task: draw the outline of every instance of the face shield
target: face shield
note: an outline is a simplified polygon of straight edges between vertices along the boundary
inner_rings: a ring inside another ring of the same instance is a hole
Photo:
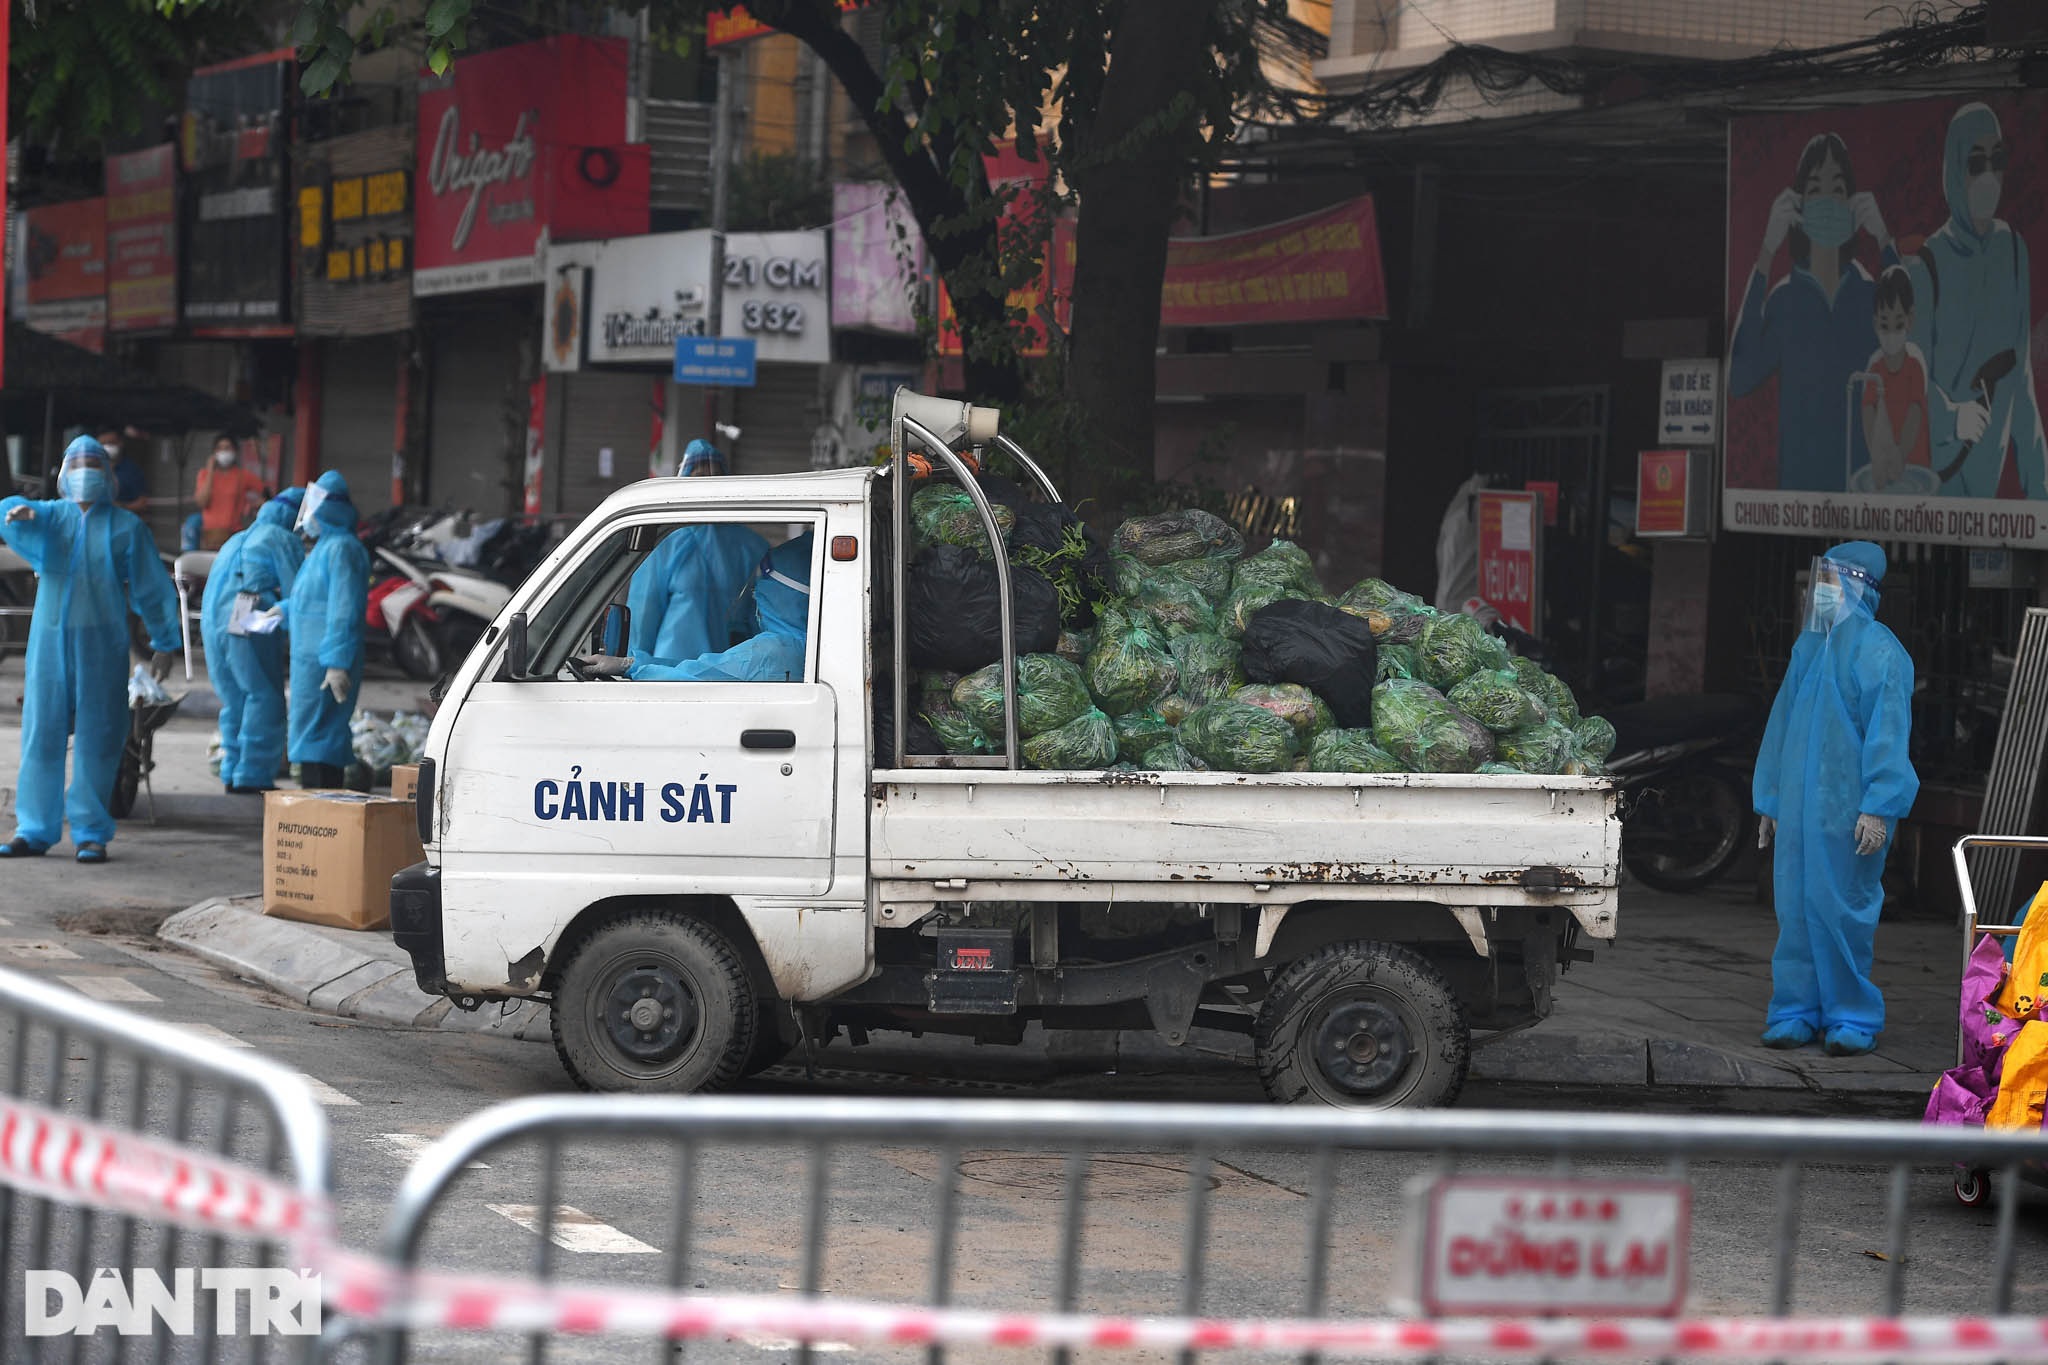
[[[315,483],[307,486],[292,529],[301,534],[308,533],[318,508],[331,496],[327,490]]]
[[[1876,589],[1863,569],[1845,561],[1819,556],[1811,561],[1804,629],[1826,634],[1837,624],[1849,618],[1866,597],[1874,597]]]
[[[107,492],[107,458],[96,449],[72,451],[65,456],[60,467],[59,490],[64,497],[81,505],[90,505],[99,501]]]

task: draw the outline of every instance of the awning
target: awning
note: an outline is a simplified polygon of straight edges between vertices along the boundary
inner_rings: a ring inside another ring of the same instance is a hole
[[[94,430],[132,425],[151,434],[174,435],[196,430],[222,430],[244,435],[259,429],[256,415],[247,407],[168,381],[33,330],[25,324],[9,320],[5,330],[5,383],[0,395],[8,434],[39,437],[47,415],[57,429],[78,424]]]

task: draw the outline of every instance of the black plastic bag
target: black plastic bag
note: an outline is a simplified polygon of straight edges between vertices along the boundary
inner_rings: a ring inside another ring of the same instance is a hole
[[[1337,608],[1313,601],[1282,599],[1257,610],[1246,629],[1240,663],[1246,678],[1254,682],[1293,682],[1307,687],[1327,702],[1340,728],[1365,729],[1371,725],[1371,692],[1377,680],[1378,648],[1366,622]]]
[[[908,651],[911,667],[969,673],[1000,659],[1001,651],[1001,608],[995,564],[981,560],[974,551],[947,545],[934,545],[920,552],[910,568],[907,593]],[[1015,653],[1051,653],[1057,645],[1061,626],[1057,593],[1045,577],[1026,566],[1011,565]]]

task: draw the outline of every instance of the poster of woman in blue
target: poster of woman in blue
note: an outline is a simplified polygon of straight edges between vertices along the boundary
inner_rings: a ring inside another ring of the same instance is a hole
[[[2030,272],[2028,238],[2048,230],[2048,166],[2027,164],[2028,149],[2048,148],[2048,100],[2031,94],[1981,100],[1944,99],[1738,120],[1730,134],[1729,328],[1726,520],[1731,529],[1815,534],[1850,528],[1871,535],[1980,544],[2048,544],[2048,519],[2014,503],[2048,498],[2048,449],[2036,396],[2042,380],[2030,343],[2033,320],[2048,311]]]

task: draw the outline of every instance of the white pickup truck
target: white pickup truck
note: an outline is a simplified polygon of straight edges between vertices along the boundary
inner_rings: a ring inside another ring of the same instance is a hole
[[[899,392],[892,469],[641,481],[612,495],[526,581],[453,677],[421,763],[418,808],[426,859],[393,879],[392,926],[422,989],[472,1009],[494,1000],[547,999],[559,1056],[577,1083],[599,1090],[684,1091],[717,1088],[845,1032],[856,1045],[877,1029],[959,1033],[990,1043],[1019,1043],[1028,1028],[1150,1029],[1175,1046],[1200,1027],[1248,1033],[1270,1097],[1351,1106],[1443,1104],[1458,1094],[1477,1030],[1517,1030],[1547,1016],[1558,971],[1616,932],[1619,824],[1604,780],[1569,777],[1018,770],[1014,758],[899,753],[907,725],[904,601],[908,445],[971,492],[992,535],[990,506],[952,444],[992,442],[1057,497],[1030,457],[995,432],[991,411]],[[802,675],[775,682],[640,681],[597,676],[576,657],[622,637],[628,577],[663,537],[686,525],[737,522],[813,541]]]

